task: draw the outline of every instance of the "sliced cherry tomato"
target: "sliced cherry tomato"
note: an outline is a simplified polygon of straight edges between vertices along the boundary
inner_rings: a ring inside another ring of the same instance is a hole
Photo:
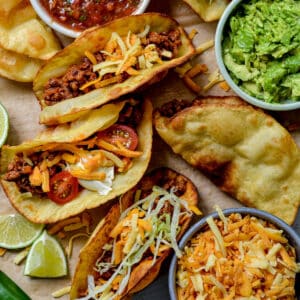
[[[61,171],[53,176],[50,180],[50,192],[47,193],[48,197],[53,201],[59,204],[63,204],[68,202],[74,199],[77,195],[79,191],[79,184],[77,178],[72,176],[69,172],[65,171]]]
[[[117,145],[117,142],[121,142],[123,146],[130,150],[134,150],[137,148],[138,142],[138,137],[135,131],[130,127],[125,125],[115,124],[110,127],[98,133],[98,138],[115,145]]]

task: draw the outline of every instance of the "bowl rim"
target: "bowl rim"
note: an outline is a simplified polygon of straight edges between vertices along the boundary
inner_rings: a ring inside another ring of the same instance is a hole
[[[269,103],[252,96],[248,94],[239,87],[232,79],[223,61],[222,48],[223,33],[225,25],[226,25],[228,20],[232,13],[243,0],[233,0],[226,8],[219,21],[216,29],[215,40],[215,54],[217,63],[219,67],[221,73],[226,81],[236,94],[249,103],[253,105],[264,109],[276,111],[283,111],[299,109],[300,107],[300,101],[296,101],[286,100],[286,103]]]
[[[240,207],[238,208],[232,208],[222,209],[223,215],[227,216],[234,213],[239,213],[242,215],[246,215],[248,214],[267,221],[274,224],[279,230],[283,230],[284,233],[288,239],[290,244],[295,248],[297,260],[300,260],[300,237],[296,231],[292,227],[286,223],[281,219],[265,211],[247,207]],[[183,249],[187,243],[196,233],[200,232],[203,227],[207,224],[207,220],[210,216],[214,219],[220,219],[218,212],[214,212],[209,214],[202,218],[189,228],[187,232],[184,234],[179,243],[179,249]],[[169,292],[171,300],[177,300],[176,285],[177,255],[174,254],[171,260],[168,277],[168,284]]]
[[[30,2],[39,17],[49,26],[56,31],[66,36],[73,38],[77,38],[83,31],[84,30],[81,31],[73,30],[69,28],[54,20],[43,6],[40,1],[41,0],[30,0]],[[140,2],[137,8],[131,15],[135,15],[143,13],[147,8],[150,2],[150,0],[140,0]]]
[[[9,121],[9,117],[8,112],[4,105],[0,102],[0,114],[3,119],[3,129],[2,134],[0,131],[0,148],[4,145],[8,137],[9,129],[10,126]]]

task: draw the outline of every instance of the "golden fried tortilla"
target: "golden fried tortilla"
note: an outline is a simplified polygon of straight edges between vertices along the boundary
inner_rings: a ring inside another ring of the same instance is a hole
[[[135,91],[146,84],[152,83],[162,79],[162,74],[166,75],[167,70],[184,62],[192,56],[194,52],[194,47],[184,31],[174,19],[157,13],[148,13],[143,15],[130,16],[112,21],[103,26],[89,29],[85,32],[71,44],[58,53],[41,68],[34,82],[33,90],[40,103],[42,110],[40,117],[40,123],[51,125],[76,119],[78,112],[89,110],[104,104],[125,94]],[[121,56],[122,64],[129,63],[128,58],[133,59],[137,61],[138,57],[135,48],[132,43],[129,47],[126,41],[131,34],[140,35],[147,29],[154,32],[160,33],[178,29],[180,33],[181,45],[176,52],[176,56],[158,63],[150,63],[151,67],[147,67],[140,70],[132,70],[138,74],[132,75],[124,81],[115,83],[102,87],[95,88],[85,93],[75,97],[65,99],[52,105],[47,104],[44,94],[45,86],[51,78],[60,78],[65,75],[70,66],[79,64],[88,51],[93,55],[99,51],[103,51],[107,53],[106,47],[111,38],[116,36],[126,44],[128,48],[124,56],[125,50],[121,49],[123,54]]]
[[[15,182],[1,179],[1,184],[8,198],[17,211],[33,222],[38,223],[52,223],[57,221],[79,213],[86,209],[93,208],[105,203],[133,187],[140,179],[146,170],[151,156],[152,140],[152,106],[150,100],[145,100],[143,104],[143,116],[141,121],[136,129],[139,139],[138,150],[142,152],[140,156],[132,160],[132,167],[123,173],[117,173],[113,181],[112,190],[106,195],[101,195],[96,192],[84,189],[71,201],[62,205],[57,204],[46,197],[42,198],[35,194],[20,192]],[[119,103],[114,103],[108,104],[83,116],[74,123],[49,128],[39,134],[35,140],[25,142],[17,146],[2,146],[0,161],[1,174],[5,174],[9,164],[17,153],[51,143],[60,143],[64,148],[64,144],[83,140],[99,130],[103,130],[115,123],[124,104],[124,101]]]
[[[224,11],[230,1],[231,0],[182,0],[185,2],[206,22],[217,21],[215,20],[221,19],[220,18]]]
[[[18,0],[8,1],[0,0],[0,75],[9,79],[22,82],[32,82],[45,59],[48,59],[56,53],[60,48],[60,44],[53,32],[38,18],[34,10],[28,0]]]
[[[34,10],[31,6],[28,0],[18,1],[14,1],[9,4],[6,3],[11,1],[0,0],[0,46],[5,49],[33,58],[45,60],[53,56],[60,48],[60,44],[50,28],[43,23],[37,16]]]
[[[30,58],[25,55],[10,51],[0,47],[0,76],[13,80],[21,82],[32,82],[42,64],[42,60]]]
[[[254,108],[236,97],[228,97],[222,98],[212,97],[198,100],[192,105],[172,115],[164,116],[158,109],[154,115],[154,122],[156,130],[162,138],[172,149],[176,153],[182,156],[186,161],[206,174],[219,187],[245,205],[267,211],[279,217],[291,225],[295,219],[300,202],[300,151],[292,137],[278,122],[259,109]]]
[[[179,197],[187,202],[189,206],[197,206],[199,200],[196,188],[192,182],[184,176],[168,168],[159,168],[144,176],[139,183],[120,198],[120,202],[111,207],[108,213],[100,222],[87,243],[80,251],[79,259],[72,282],[70,294],[70,299],[75,299],[83,295],[87,289],[87,276],[95,273],[94,268],[96,261],[100,258],[103,253],[103,246],[108,242],[111,232],[120,221],[121,214],[134,203],[135,196],[137,191],[146,195],[152,191],[153,186],[159,186],[169,191],[173,187],[177,184],[182,185],[184,183],[185,187],[182,193]],[[165,250],[161,256],[153,263],[153,255],[148,254],[142,258],[140,262],[135,265],[132,270],[129,281],[122,295],[115,299],[127,299],[126,297],[141,290],[151,283],[157,277],[162,263],[171,252],[171,248]],[[177,235],[178,241],[187,229],[191,221],[191,217],[185,218],[181,222],[181,230]],[[130,214],[130,209],[126,215]]]

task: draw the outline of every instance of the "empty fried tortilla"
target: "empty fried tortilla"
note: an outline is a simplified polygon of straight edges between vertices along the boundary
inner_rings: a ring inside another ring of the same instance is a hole
[[[209,22],[218,20],[221,16],[226,7],[230,1],[228,0],[184,0],[205,22]]]
[[[210,97],[194,101],[193,106],[188,106],[180,111],[169,103],[168,110],[163,108],[155,112],[154,119],[156,130],[166,143],[170,145],[174,152],[181,155],[186,161],[203,172],[218,186],[225,192],[237,199],[245,205],[267,211],[279,217],[289,224],[293,224],[300,202],[300,152],[291,135],[275,120],[260,110],[252,107],[236,97]]]

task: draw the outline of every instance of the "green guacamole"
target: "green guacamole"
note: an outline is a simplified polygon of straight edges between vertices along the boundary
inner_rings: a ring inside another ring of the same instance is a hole
[[[251,0],[249,1],[243,1],[234,12],[224,30],[224,37],[222,46],[224,62],[234,81],[239,86],[247,93],[260,99],[266,102],[275,103],[285,102],[285,100],[300,101],[300,0]]]

